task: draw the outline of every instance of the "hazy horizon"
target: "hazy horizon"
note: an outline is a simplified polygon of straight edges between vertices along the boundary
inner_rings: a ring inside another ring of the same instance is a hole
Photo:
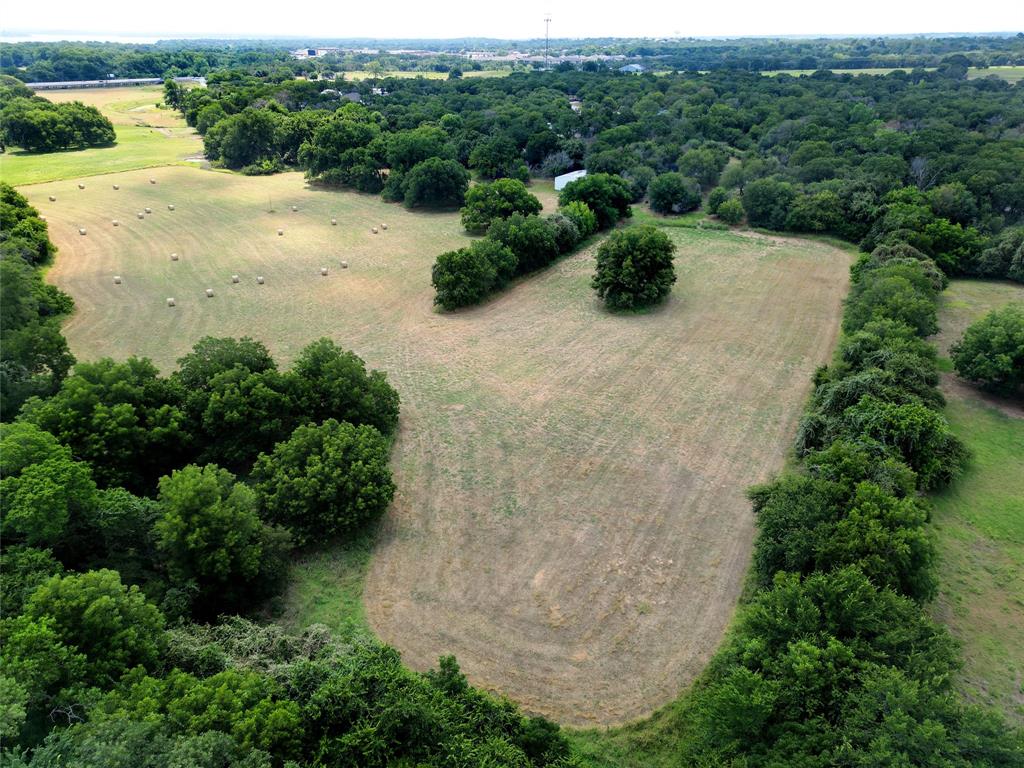
[[[323,39],[340,38],[449,40],[459,38],[490,38],[510,41],[543,38],[545,15],[551,15],[550,35],[557,39],[618,38],[681,38],[942,36],[972,34],[1013,34],[1024,29],[1024,3],[1008,0],[992,0],[965,6],[930,6],[926,14],[910,4],[896,4],[883,0],[865,0],[855,5],[824,6],[811,0],[794,0],[772,4],[738,0],[724,14],[718,6],[685,8],[654,5],[624,11],[622,6],[578,0],[528,0],[511,8],[461,0],[431,5],[403,0],[388,7],[384,18],[374,6],[310,5],[288,15],[266,0],[253,0],[242,16],[231,7],[186,0],[174,4],[172,13],[164,6],[148,6],[124,0],[106,2],[99,20],[93,6],[67,0],[56,0],[46,7],[47,18],[60,19],[60,24],[40,26],[38,10],[16,5],[5,10],[0,36],[3,42],[77,40],[143,43],[174,39]]]

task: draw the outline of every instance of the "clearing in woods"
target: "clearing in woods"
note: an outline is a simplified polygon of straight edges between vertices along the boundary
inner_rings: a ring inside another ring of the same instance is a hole
[[[96,88],[76,90],[46,91],[36,94],[54,102],[80,101],[96,108],[113,122],[118,141],[114,146],[46,153],[30,153],[19,149],[0,154],[0,179],[14,186],[157,166],[185,163],[188,157],[203,155],[203,142],[192,128],[187,127],[180,113],[174,110],[157,108],[155,104],[163,99],[163,86]]]
[[[603,310],[590,287],[594,248],[569,257],[479,307],[444,316],[433,310],[429,271],[436,253],[467,243],[456,214],[411,213],[372,196],[310,189],[296,173],[250,178],[182,167],[90,178],[84,191],[70,181],[34,186],[23,191],[48,219],[60,253],[48,277],[75,297],[78,308],[65,330],[79,359],[149,355],[165,372],[202,335],[256,336],[286,365],[311,340],[326,334],[387,373],[402,396],[402,418],[392,459],[398,494],[379,531],[374,550],[305,559],[291,594],[290,620],[360,621],[359,596],[370,627],[417,669],[432,666],[441,654],[455,653],[472,682],[507,694],[530,710],[575,725],[607,725],[638,718],[670,700],[704,668],[730,622],[747,570],[754,526],[744,489],[781,467],[816,366],[829,360],[836,337],[851,254],[824,242],[666,226],[677,246],[678,283],[666,305],[644,315],[612,315]],[[374,236],[369,228],[383,221],[390,229]],[[135,214],[147,205],[155,212],[140,221]],[[342,570],[332,584],[331,562]]]
[[[974,454],[966,472],[945,492],[936,496],[935,527],[939,552],[940,593],[934,610],[963,645],[964,667],[957,682],[969,699],[999,708],[1014,722],[1024,725],[1024,624],[1020,619],[1024,603],[1024,405],[989,396],[952,373],[944,374],[941,387],[947,401],[945,413],[954,431]],[[954,280],[941,297],[940,318],[941,331],[935,340],[942,355],[948,355],[949,346],[961,338],[966,327],[992,310],[1012,302],[1024,302],[1024,286],[1006,282]]]

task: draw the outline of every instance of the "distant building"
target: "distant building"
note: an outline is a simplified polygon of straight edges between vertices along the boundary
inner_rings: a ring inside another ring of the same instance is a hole
[[[41,90],[81,89],[86,88],[112,88],[142,86],[163,84],[164,78],[110,78],[102,80],[62,81],[48,82],[28,82],[24,85],[34,91]],[[173,80],[178,83],[194,82],[203,87],[207,86],[205,77],[174,77]]]
[[[582,101],[575,99],[570,99],[569,103],[570,107],[573,111],[578,113],[581,112],[582,106]]]
[[[361,103],[362,99],[361,94],[357,91],[351,91],[345,93],[341,95],[341,98],[347,100],[351,102]]]
[[[587,175],[587,170],[577,170],[560,175],[555,177],[554,182],[554,187],[555,191],[560,191],[569,183]]]
[[[633,74],[638,74],[644,72],[644,66],[637,64],[631,64],[620,67],[618,71],[622,73]]]
[[[298,49],[290,53],[292,57],[300,60],[321,57],[330,54],[336,54],[343,50],[337,47],[324,47],[322,48],[312,48]]]

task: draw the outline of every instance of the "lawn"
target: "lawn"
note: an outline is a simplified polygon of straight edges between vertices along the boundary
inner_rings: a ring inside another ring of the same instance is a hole
[[[968,71],[967,79],[973,79],[991,76],[996,76],[1005,80],[1011,83],[1017,83],[1024,79],[1024,66],[994,66],[985,68],[972,67]]]
[[[1024,79],[1024,66],[994,66],[985,68],[975,67],[968,68],[967,79],[976,79],[991,76],[995,76],[1014,84]],[[881,67],[879,68],[847,69],[831,69],[830,71],[837,74],[868,75],[885,75],[895,71],[911,72],[913,68],[907,67],[899,67],[887,68]],[[781,74],[800,76],[813,74],[817,70],[811,69],[791,69],[787,70],[770,70],[762,71],[762,75],[773,76]],[[936,67],[924,67],[924,71],[934,71]]]
[[[185,163],[186,158],[203,155],[202,141],[193,129],[186,127],[179,113],[154,106],[162,97],[162,87],[90,89],[47,92],[44,97],[57,102],[77,100],[96,107],[113,122],[118,140],[114,146],[50,153],[32,153],[16,150],[0,154],[0,179],[15,186],[111,173],[134,169]]]
[[[971,385],[948,373],[941,384],[947,400],[946,415],[955,433],[966,443],[974,455],[966,473],[947,491],[934,498],[936,509],[934,523],[940,557],[940,592],[934,614],[945,622],[963,645],[965,665],[957,684],[969,699],[1000,708],[1015,723],[1024,725],[1024,407],[983,395]],[[1011,301],[1024,301],[1024,286],[988,281],[954,281],[943,295],[940,310],[941,333],[935,338],[943,355],[966,327],[988,311]]]
[[[455,653],[473,683],[505,693],[528,708],[574,725],[615,724],[635,719],[672,700],[704,668],[732,617],[747,569],[754,529],[744,489],[781,467],[816,366],[830,359],[848,279],[849,253],[823,242],[665,226],[677,246],[679,282],[667,304],[647,314],[609,315],[590,289],[592,248],[516,284],[483,306],[447,315],[433,309],[429,270],[436,253],[468,243],[455,213],[411,213],[373,196],[309,188],[298,173],[253,178],[177,166],[90,179],[84,191],[66,180],[24,190],[47,217],[60,252],[48,277],[74,296],[79,307],[64,329],[79,359],[149,355],[165,372],[202,335],[255,335],[286,365],[309,340],[327,334],[386,372],[402,396],[402,417],[392,460],[398,492],[373,546],[314,552],[298,561],[283,617],[294,626],[321,620],[342,633],[369,627],[417,669],[433,665],[440,654]],[[536,188],[550,207],[554,196],[545,183]]]

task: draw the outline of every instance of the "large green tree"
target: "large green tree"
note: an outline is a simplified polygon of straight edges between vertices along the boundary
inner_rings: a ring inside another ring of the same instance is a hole
[[[344,350],[330,339],[322,338],[304,347],[293,365],[292,372],[298,377],[300,411],[308,419],[318,422],[332,418],[358,425],[365,424],[372,425],[385,434],[390,434],[397,427],[400,398],[383,372],[374,370],[367,371],[364,361],[353,352]]]
[[[50,627],[63,645],[75,649],[85,657],[84,683],[108,688],[130,669],[140,666],[148,670],[156,670],[166,641],[164,631],[164,618],[158,609],[148,601],[138,587],[123,585],[117,571],[98,570],[84,573],[52,577],[37,588],[27,601],[24,613],[25,619]]]
[[[222,610],[236,610],[267,595],[276,585],[282,566],[284,539],[261,521],[257,511],[257,495],[247,486],[237,482],[231,473],[214,465],[201,467],[190,465],[160,479],[159,494],[160,516],[155,525],[157,544],[165,558],[174,584],[198,589],[200,599],[196,601],[195,611],[202,616],[215,616]]]
[[[667,296],[676,280],[673,262],[675,246],[664,232],[650,225],[630,228],[613,233],[598,249],[596,271],[592,283],[599,297],[612,309],[637,309],[657,303]]]
[[[524,184],[516,179],[502,178],[489,183],[481,183],[470,188],[466,195],[465,204],[461,211],[462,226],[469,232],[484,233],[494,220],[507,217],[517,212],[525,216],[539,213],[542,207],[540,201],[530,193]]]
[[[968,328],[961,339],[952,347],[951,352],[955,369],[963,377],[979,383],[989,389],[1011,394],[1020,394],[1024,389],[1024,304],[1012,304],[991,312]]]
[[[620,177],[603,173],[595,173],[575,180],[566,185],[560,193],[559,202],[563,207],[575,202],[584,203],[597,216],[598,229],[608,229],[621,219],[632,215],[630,204],[632,196],[628,183]]]
[[[331,419],[318,426],[308,425],[297,428],[290,439],[277,445],[272,453],[260,455],[253,469],[254,486],[263,515],[269,520],[289,528],[299,543],[349,532],[380,515],[391,501],[395,489],[388,464],[389,444],[376,429],[368,425],[358,426]]]
[[[93,363],[81,363],[63,383],[59,391],[47,400],[33,398],[26,404],[21,418],[53,434],[78,457],[89,462],[100,485],[123,485],[133,490],[147,491],[160,473],[184,456],[189,437],[184,428],[185,417],[181,409],[182,392],[174,383],[159,376],[156,368],[148,359],[132,357],[121,363],[105,358]]]

